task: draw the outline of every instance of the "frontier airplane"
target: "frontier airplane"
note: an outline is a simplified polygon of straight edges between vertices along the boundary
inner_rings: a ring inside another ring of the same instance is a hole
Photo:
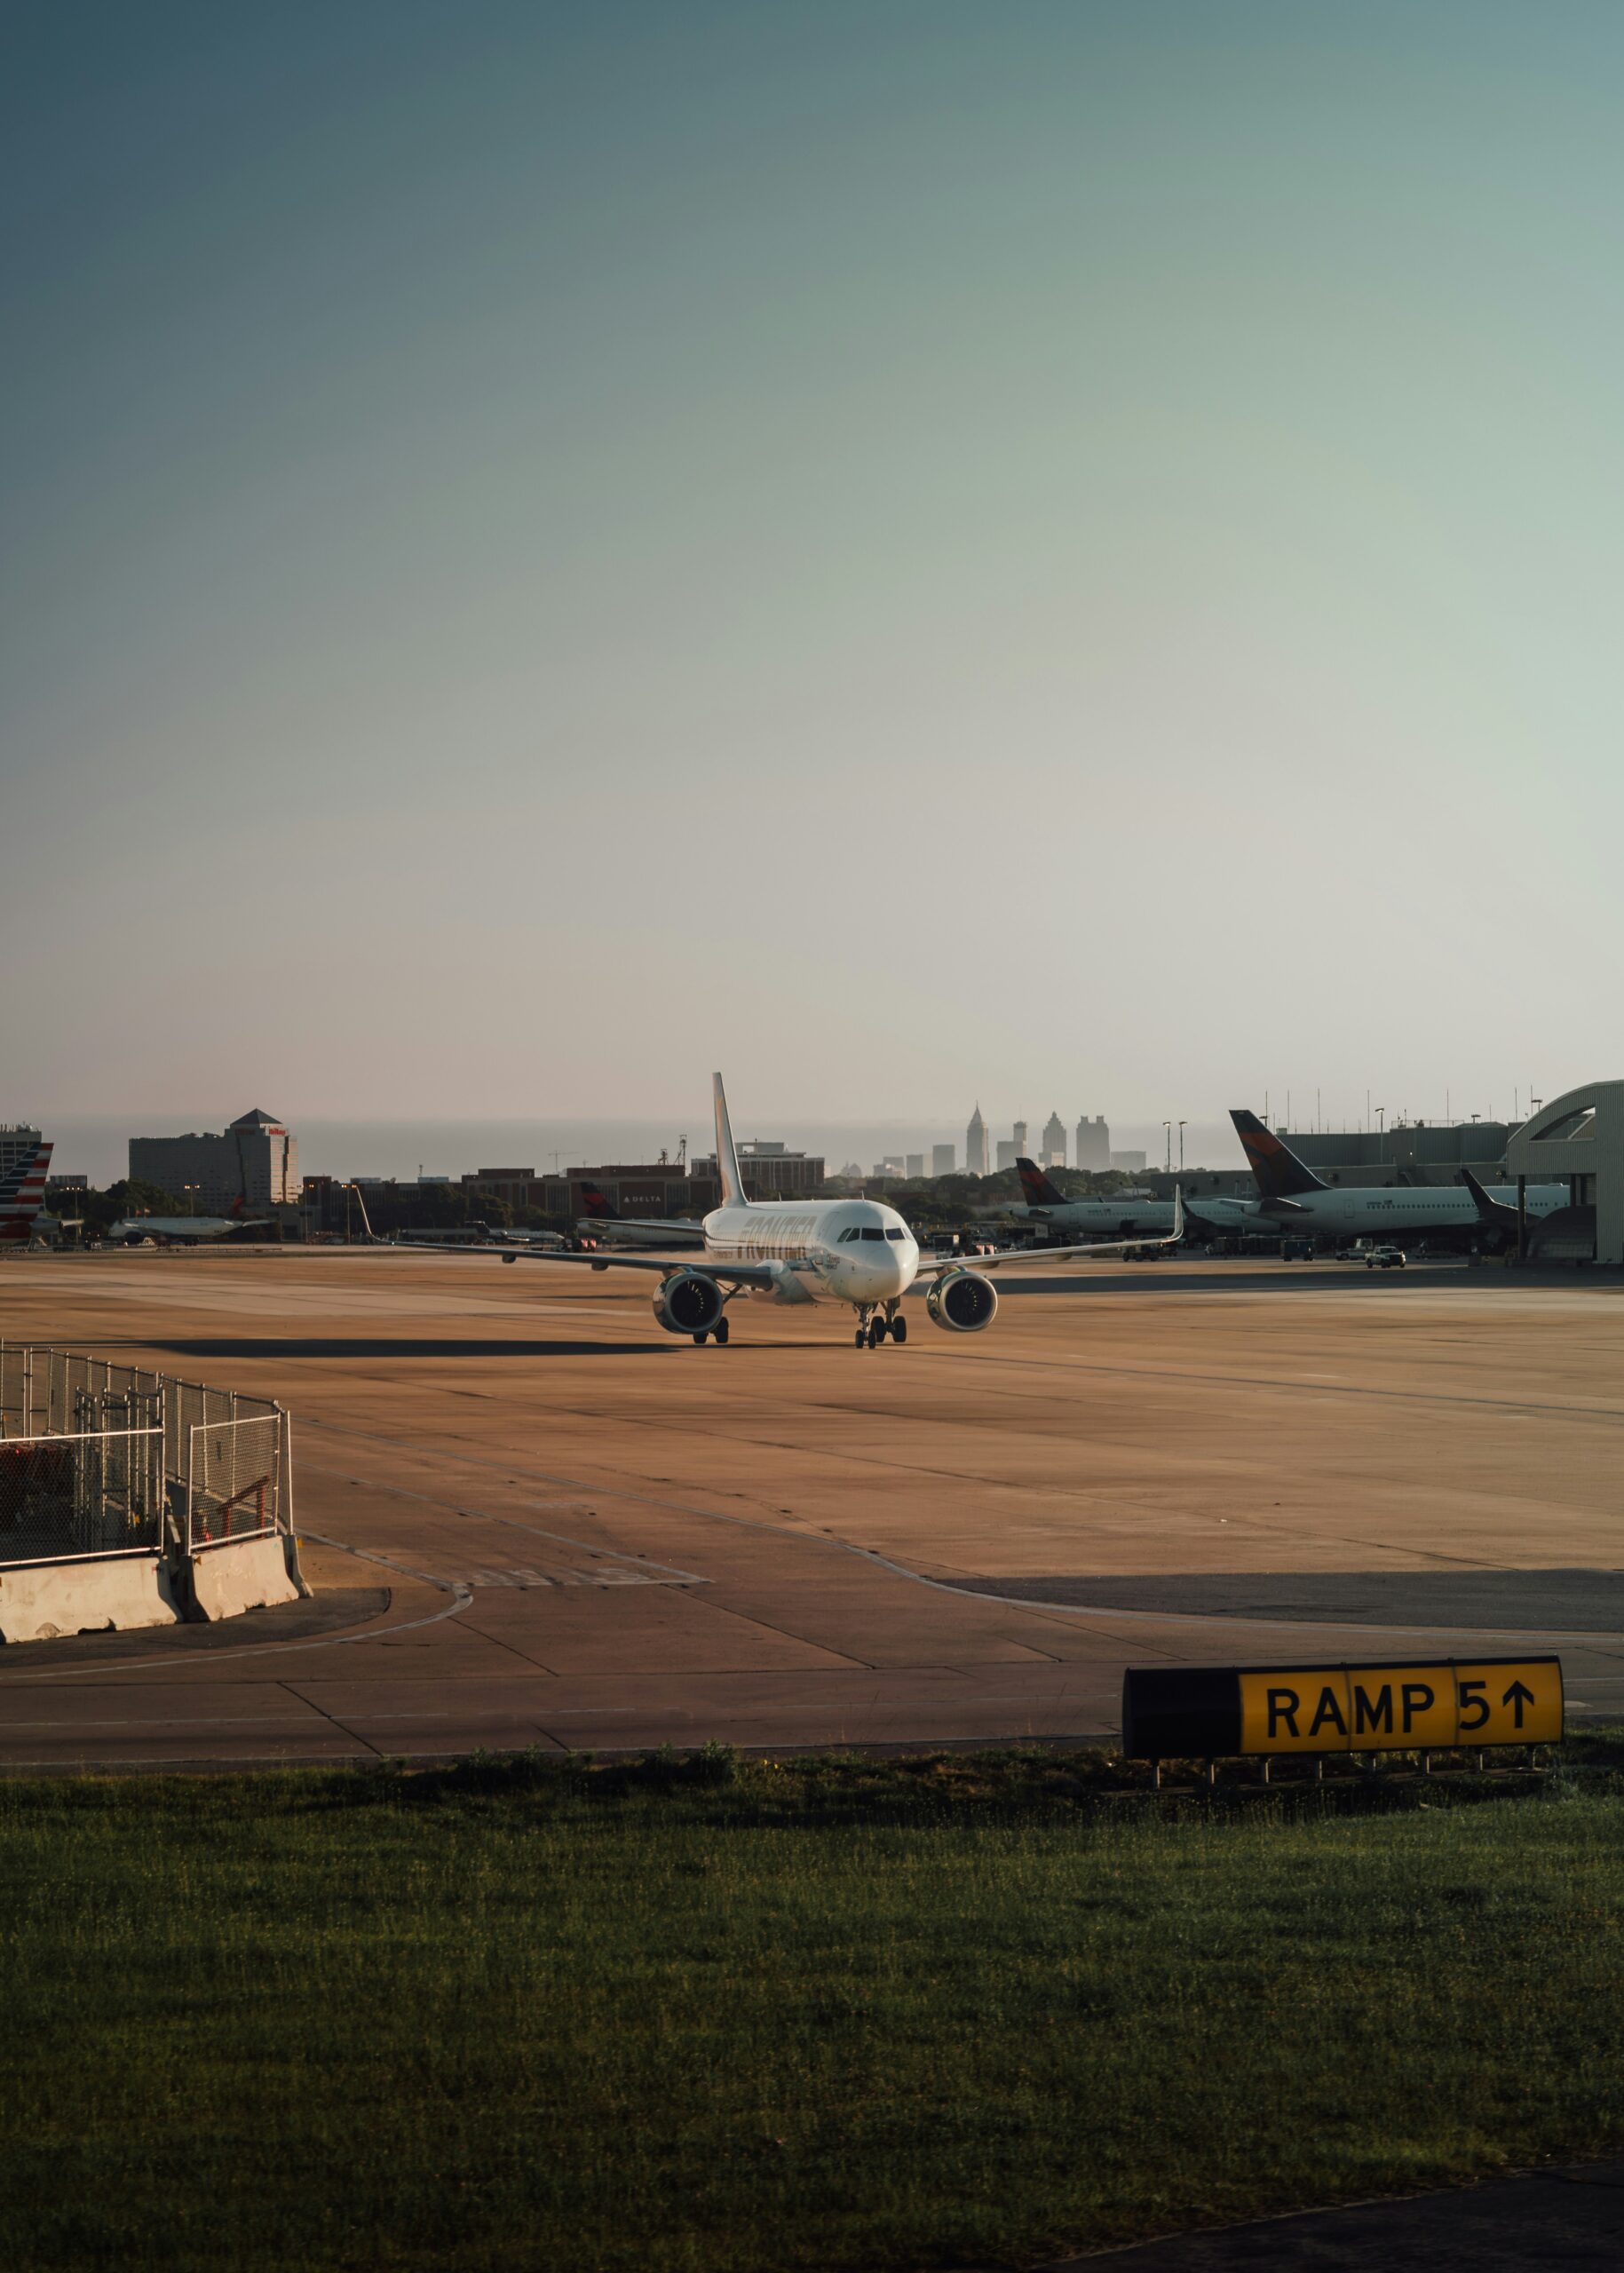
[[[1118,1253],[1130,1241],[1121,1240],[977,1258],[973,1269],[963,1257],[922,1255],[904,1218],[883,1203],[864,1200],[751,1201],[747,1198],[731,1130],[722,1076],[713,1076],[717,1160],[723,1202],[702,1220],[703,1253],[693,1258],[630,1255],[547,1255],[547,1262],[583,1263],[595,1270],[637,1269],[660,1275],[653,1305],[656,1321],[668,1332],[723,1345],[729,1340],[728,1302],[744,1292],[783,1305],[837,1304],[856,1312],[855,1345],[875,1348],[887,1338],[904,1343],[908,1334],[900,1299],[918,1279],[930,1280],[925,1310],[934,1324],[954,1333],[978,1333],[993,1323],[997,1295],[985,1271],[1015,1261],[1027,1266],[1081,1255]],[[1167,1246],[1183,1237],[1182,1209],[1176,1207],[1174,1228]],[[519,1252],[503,1251],[504,1263],[524,1259]]]

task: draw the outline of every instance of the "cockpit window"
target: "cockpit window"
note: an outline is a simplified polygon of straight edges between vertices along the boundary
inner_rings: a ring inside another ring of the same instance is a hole
[[[861,1232],[861,1238],[867,1241],[883,1241],[885,1235],[883,1230],[879,1227],[864,1227]]]
[[[894,1241],[904,1241],[907,1235],[905,1230],[901,1228],[888,1228],[885,1235],[888,1239]]]
[[[848,1227],[840,1232],[837,1243],[848,1243],[857,1239],[860,1234],[857,1227]]]

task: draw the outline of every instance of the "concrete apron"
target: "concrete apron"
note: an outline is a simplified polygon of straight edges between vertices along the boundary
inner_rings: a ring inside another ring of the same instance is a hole
[[[299,1572],[295,1542],[278,1534],[214,1546],[192,1557],[169,1558],[156,1553],[0,1569],[0,1643],[20,1643],[81,1634],[218,1620],[298,1597],[309,1592]]]

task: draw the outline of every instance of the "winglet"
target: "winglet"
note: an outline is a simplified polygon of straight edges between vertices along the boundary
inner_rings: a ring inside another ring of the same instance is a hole
[[[1492,1197],[1469,1168],[1462,1166],[1461,1177],[1472,1197],[1480,1219],[1486,1224],[1502,1227],[1515,1227],[1517,1222],[1517,1211]]]
[[[1020,1155],[1016,1162],[1024,1200],[1029,1206],[1053,1206],[1065,1204],[1063,1197],[1048,1176],[1030,1159]]]
[[[745,1207],[749,1204],[744,1188],[732,1133],[722,1074],[717,1071],[713,1075],[713,1081],[717,1165],[724,1207]]]

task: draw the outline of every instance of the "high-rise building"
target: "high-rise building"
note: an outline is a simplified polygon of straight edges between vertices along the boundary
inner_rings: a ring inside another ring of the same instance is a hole
[[[1109,1129],[1103,1115],[1091,1120],[1086,1115],[1078,1121],[1075,1135],[1074,1166],[1081,1170],[1106,1170],[1112,1166]]]
[[[936,1144],[932,1147],[931,1174],[934,1178],[954,1174],[955,1166],[955,1148],[951,1143]]]
[[[923,1152],[906,1154],[906,1175],[910,1179],[922,1179],[925,1174]]]
[[[1012,1125],[1012,1138],[1017,1155],[1025,1156],[1028,1154],[1028,1127],[1026,1120],[1017,1120]]]
[[[1000,1172],[1012,1168],[1022,1148],[1012,1139],[997,1140],[996,1150],[996,1168]]]
[[[1066,1128],[1057,1112],[1052,1112],[1044,1129],[1042,1140],[1044,1165],[1050,1167],[1064,1167],[1066,1163]]]
[[[222,1134],[193,1134],[174,1137],[131,1137],[129,1141],[129,1176],[162,1188],[189,1214],[223,1216],[270,1207],[297,1205],[301,1193],[297,1139],[271,1116],[256,1109],[238,1118]]]
[[[1111,1168],[1117,1171],[1137,1174],[1145,1172],[1147,1165],[1147,1155],[1144,1150],[1124,1150],[1110,1152],[1108,1164]]]
[[[988,1150],[986,1126],[978,1103],[966,1133],[966,1173],[984,1176],[988,1171]]]

